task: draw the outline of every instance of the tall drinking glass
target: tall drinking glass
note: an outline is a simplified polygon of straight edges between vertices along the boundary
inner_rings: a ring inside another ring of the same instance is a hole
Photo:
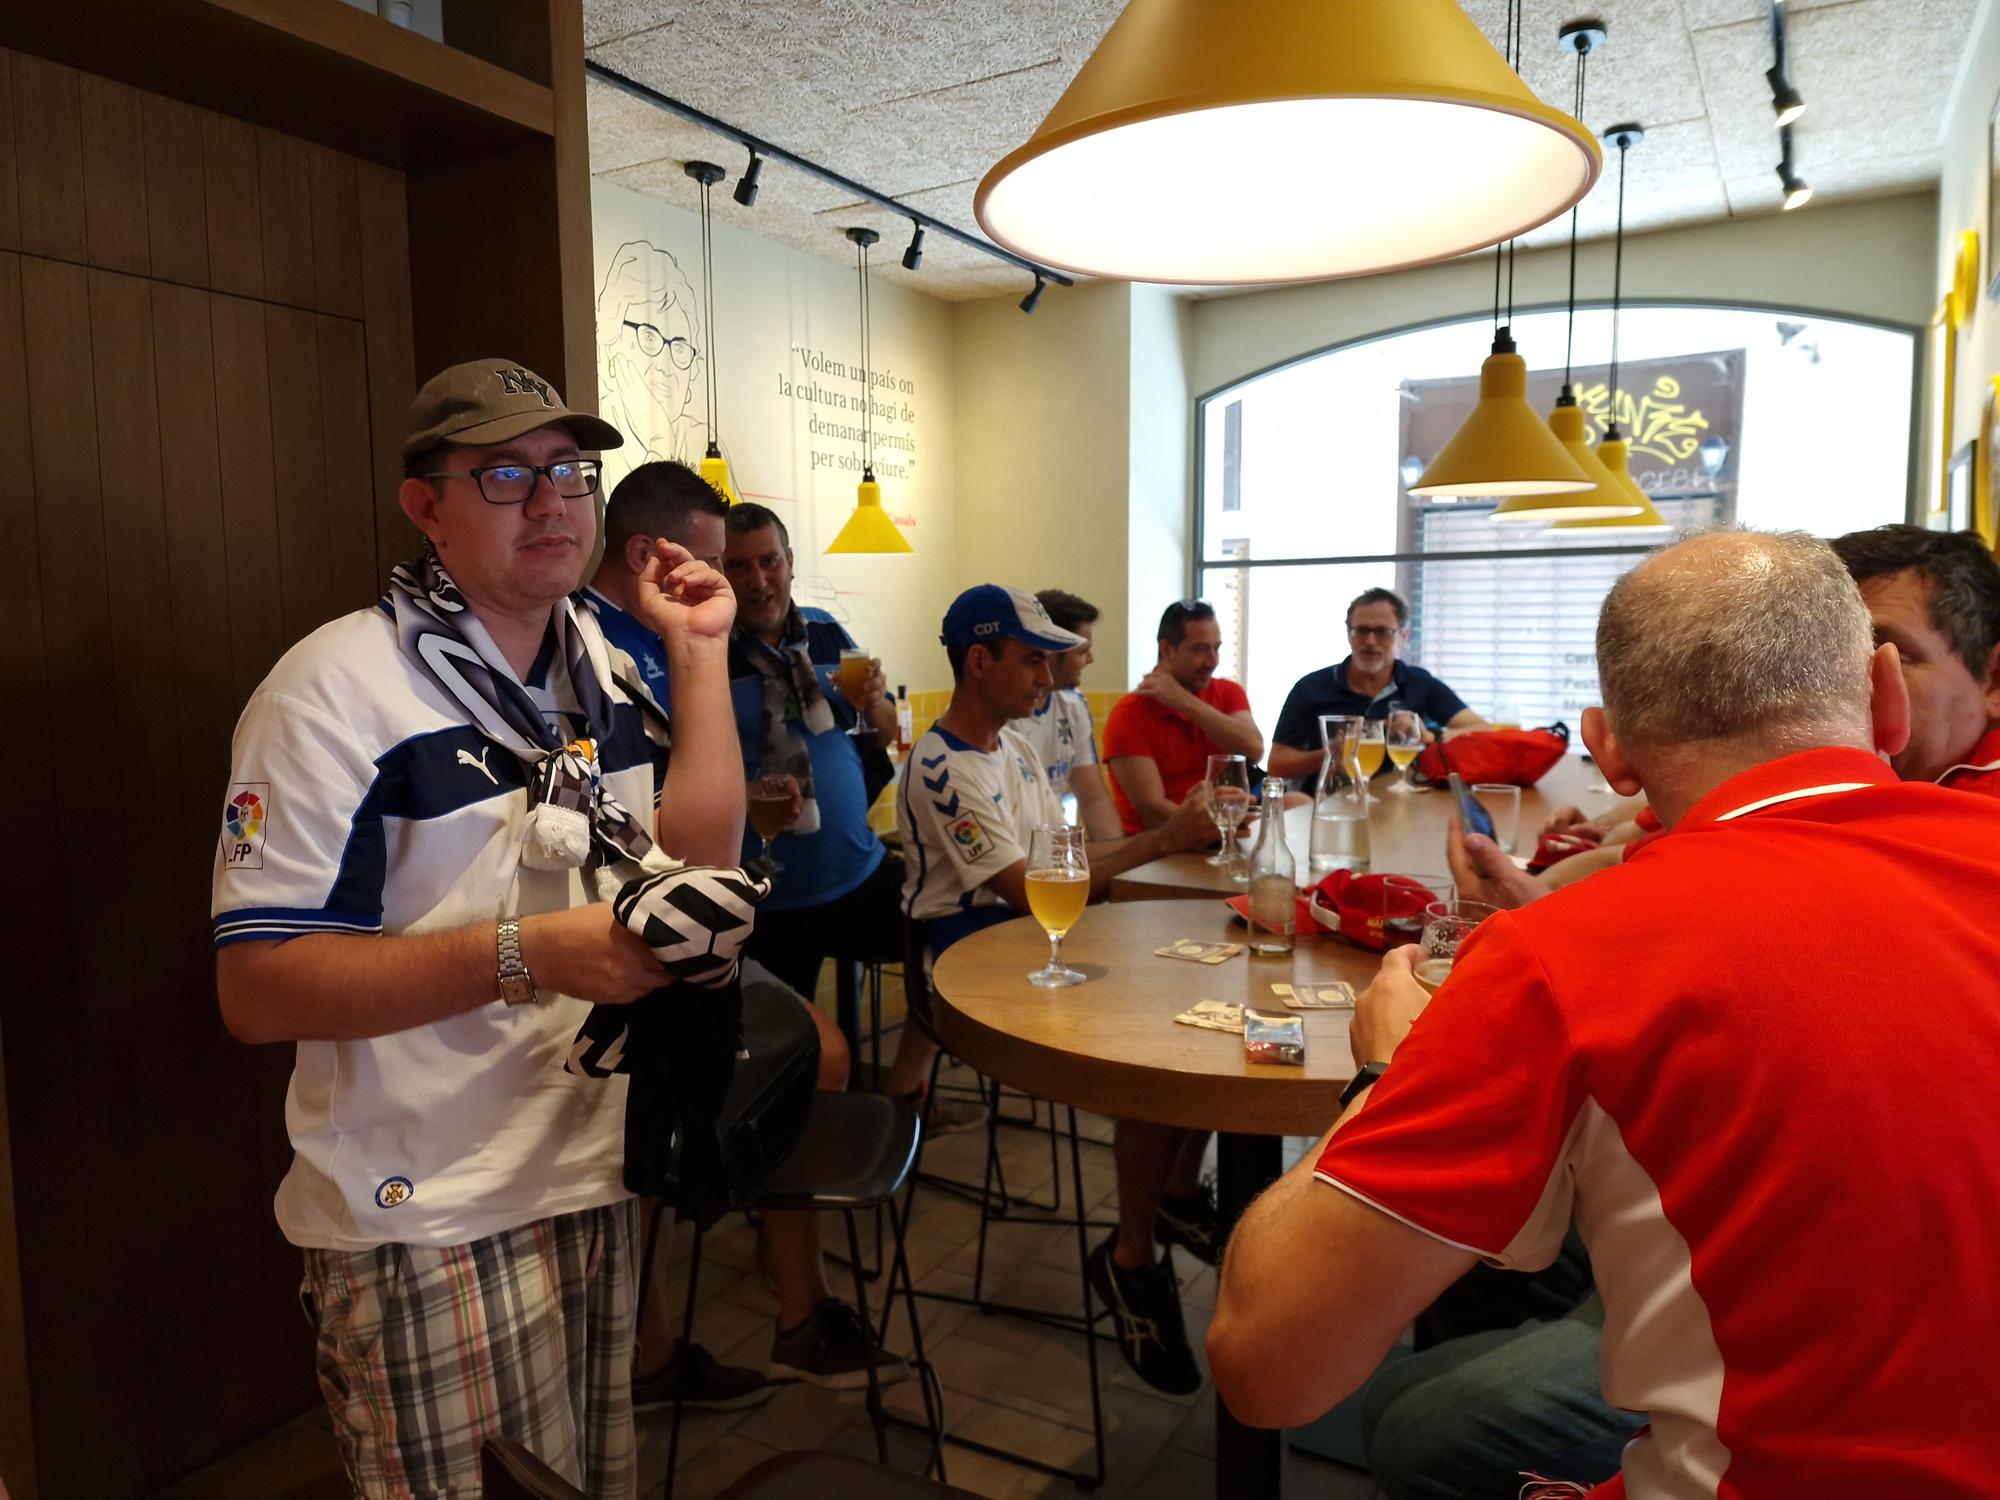
[[[748,818],[761,843],[760,856],[774,874],[785,867],[772,854],[771,841],[794,821],[792,783],[784,776],[772,775],[751,779],[746,786]]]
[[[1460,946],[1478,924],[1498,912],[1498,908],[1479,902],[1455,899],[1431,904],[1425,911],[1426,920],[1421,940],[1422,954],[1416,965],[1416,978],[1429,990],[1440,986],[1450,971]]]
[[[1025,881],[1030,912],[1051,940],[1048,965],[1026,976],[1031,984],[1048,989],[1084,983],[1086,976],[1061,964],[1060,942],[1081,915],[1088,901],[1090,883],[1083,829],[1064,825],[1044,825],[1032,829]]]
[[[872,661],[867,649],[858,647],[842,648],[839,659],[836,681],[840,689],[855,712],[856,720],[846,734],[855,737],[865,737],[872,732],[858,706],[858,696],[872,674]]]
[[[1357,775],[1357,781],[1369,799],[1374,798],[1369,784],[1385,763],[1386,739],[1385,720],[1362,720],[1353,743],[1353,761]]]
[[[1388,789],[1391,793],[1407,795],[1413,791],[1408,774],[1423,749],[1424,731],[1421,716],[1413,710],[1392,703],[1385,722],[1386,749],[1388,758],[1401,774],[1392,779]]]
[[[1222,838],[1218,850],[1205,862],[1216,867],[1233,867],[1236,863],[1236,831],[1248,812],[1250,804],[1248,765],[1246,758],[1239,754],[1214,754],[1207,758],[1205,778],[1211,793],[1211,812]]]

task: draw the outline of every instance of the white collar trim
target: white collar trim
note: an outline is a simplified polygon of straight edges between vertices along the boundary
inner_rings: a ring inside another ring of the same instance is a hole
[[[1781,793],[1754,801],[1717,816],[1716,822],[1728,821],[1771,806],[1811,797],[1836,794],[1866,788],[1874,783],[1849,782],[1828,784]]]

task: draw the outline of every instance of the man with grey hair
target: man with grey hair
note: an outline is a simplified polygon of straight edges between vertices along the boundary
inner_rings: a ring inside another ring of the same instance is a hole
[[[1984,916],[2000,898],[2000,806],[1898,778],[1883,761],[1908,740],[1908,697],[1894,644],[1877,647],[1857,590],[1830,547],[1806,536],[1714,533],[1672,546],[1620,580],[1605,601],[1597,637],[1604,706],[1586,711],[1582,731],[1607,778],[1627,796],[1643,791],[1674,837],[1653,842],[1622,865],[1478,927],[1433,998],[1415,981],[1409,948],[1394,950],[1357,1007],[1350,1035],[1358,1075],[1323,1143],[1254,1205],[1231,1238],[1208,1344],[1218,1389],[1241,1420],[1269,1427],[1304,1423],[1361,1384],[1408,1321],[1478,1260],[1529,1271],[1549,1264],[1573,1218],[1590,1251],[1604,1303],[1604,1396],[1649,1418],[1605,1496],[1986,1494],[2000,1456],[1990,1356],[1962,1331],[2000,1317],[2000,1181],[1942,1146],[1991,1140],[2000,1129],[2000,934]],[[1922,936],[1896,945],[1895,991],[1924,1003],[1884,1009],[1884,942],[1903,932]]]

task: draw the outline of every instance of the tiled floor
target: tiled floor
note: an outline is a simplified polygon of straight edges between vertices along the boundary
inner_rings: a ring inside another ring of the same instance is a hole
[[[943,1386],[947,1430],[1051,1463],[1089,1467],[1091,1444],[1087,1347],[1082,1336],[942,1302],[919,1301],[925,1338]],[[1196,1500],[1214,1493],[1213,1401],[1208,1389],[1186,1402],[1161,1396],[1130,1375],[1112,1344],[1099,1342],[1108,1480],[1098,1493],[1110,1500]],[[841,1395],[794,1384],[749,1412],[686,1414],[676,1496],[704,1500],[760,1461],[784,1449],[825,1447],[873,1458],[875,1441],[859,1393]],[[346,1494],[324,1414],[315,1410],[169,1491],[170,1500],[334,1500]],[[706,1241],[695,1337],[727,1363],[763,1366],[768,1359],[775,1302],[754,1266],[754,1234],[739,1218],[717,1228]],[[1003,1224],[990,1230],[986,1266],[988,1297],[1058,1311],[1080,1310],[1075,1229]],[[974,1206],[923,1186],[910,1224],[909,1252],[919,1288],[968,1294],[972,1291],[978,1222]],[[1075,1496],[1072,1483],[947,1444],[945,1455],[951,1482],[988,1497]],[[1284,1494],[1316,1500],[1365,1500],[1376,1493],[1364,1475],[1286,1447]],[[1046,1201],[1052,1173],[1047,1135],[1003,1129],[1000,1140],[1010,1189]],[[1190,1335],[1199,1353],[1214,1300],[1215,1274],[1176,1251]],[[977,1181],[984,1148],[982,1134],[942,1138],[925,1149],[925,1170]],[[662,1494],[666,1468],[667,1412],[640,1417],[642,1496]],[[1093,1220],[1109,1221],[1115,1209],[1110,1151],[1101,1144],[1084,1146],[1083,1181]],[[923,1461],[921,1440],[896,1431],[890,1442],[893,1462],[913,1470]],[[906,1381],[886,1394],[891,1408],[921,1418],[916,1385]],[[684,1294],[688,1231],[678,1232],[670,1295]],[[890,1344],[907,1351],[908,1333],[900,1313],[890,1327]],[[1108,1122],[1088,1118],[1083,1129],[1101,1142],[1108,1139]],[[835,1290],[852,1295],[847,1273],[834,1266]],[[1071,1199],[1066,1148],[1062,1161],[1065,1208]]]

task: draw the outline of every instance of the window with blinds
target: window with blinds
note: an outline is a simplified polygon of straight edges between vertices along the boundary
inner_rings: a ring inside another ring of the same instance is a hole
[[[1596,623],[1603,598],[1617,578],[1644,558],[1637,550],[1607,555],[1603,548],[1651,544],[1652,535],[1495,526],[1490,503],[1418,504],[1414,515],[1417,551],[1428,555],[1398,564],[1398,586],[1412,608],[1407,657],[1444,681],[1472,708],[1491,721],[1541,725],[1561,720],[1576,730],[1582,709],[1599,702],[1594,643]],[[1661,499],[1656,502],[1675,532],[1712,526],[1727,520],[1716,497]],[[1459,559],[1435,555],[1455,552],[1487,554]]]

